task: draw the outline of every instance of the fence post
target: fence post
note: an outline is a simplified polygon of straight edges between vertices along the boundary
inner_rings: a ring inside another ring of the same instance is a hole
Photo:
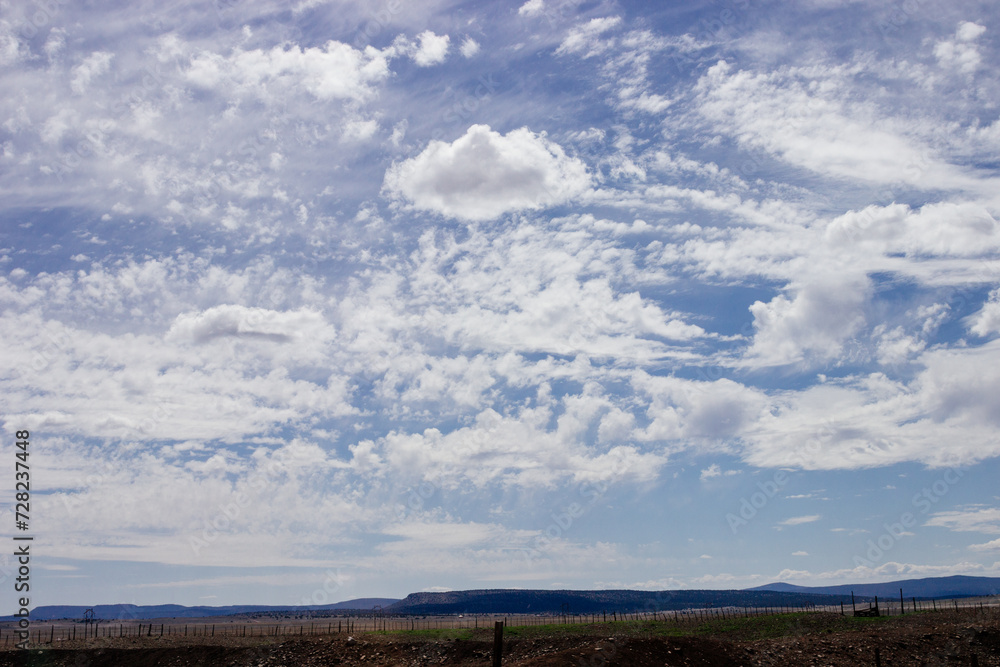
[[[502,663],[502,648],[504,623],[501,621],[496,621],[495,624],[492,660],[492,667],[501,667]]]

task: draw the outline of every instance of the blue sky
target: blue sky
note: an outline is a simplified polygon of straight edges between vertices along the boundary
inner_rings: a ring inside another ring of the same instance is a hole
[[[738,588],[782,580],[806,586],[953,574],[1000,575],[1000,499],[997,494],[1000,410],[1000,144],[997,7],[988,2],[582,2],[329,2],[103,3],[96,9],[57,0],[5,3],[0,16],[0,318],[0,409],[11,457],[14,430],[32,431],[33,603],[298,604],[461,588]],[[13,488],[5,488],[2,519],[12,526]]]

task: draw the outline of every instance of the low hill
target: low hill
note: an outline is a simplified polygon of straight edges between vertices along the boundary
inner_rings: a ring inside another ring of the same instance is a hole
[[[597,591],[488,589],[434,593],[414,593],[387,608],[387,613],[424,615],[470,613],[535,613],[539,614],[662,611],[710,607],[762,607],[832,605],[850,602],[850,595],[825,595],[769,591],[711,590],[638,591],[632,590],[601,590]],[[857,599],[863,601],[868,599],[862,596]]]
[[[142,605],[124,604],[96,605],[92,607],[76,605],[58,605],[40,606],[31,610],[32,620],[83,619],[87,609],[93,609],[95,619],[121,621],[160,618],[192,618],[222,616],[241,614],[260,614],[277,613],[288,615],[348,610],[361,610],[370,611],[374,606],[388,607],[399,599],[377,598],[362,598],[332,604],[317,606],[273,606],[263,605],[197,606],[193,607],[178,605]],[[10,620],[16,617],[8,616],[0,620]]]
[[[848,595],[853,591],[857,595],[898,598],[901,587],[905,598],[936,599],[1000,595],[1000,578],[955,575],[956,576],[901,580],[883,583],[863,584],[852,584],[818,587],[798,586],[781,582],[769,584],[746,590],[753,591],[767,591],[789,593]]]

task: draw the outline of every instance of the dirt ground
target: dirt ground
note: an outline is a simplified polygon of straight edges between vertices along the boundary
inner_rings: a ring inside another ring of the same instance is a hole
[[[764,620],[741,619],[680,628],[667,623],[622,623],[572,627],[510,628],[505,636],[503,665],[508,667],[605,666],[773,666],[782,665],[851,666],[876,664],[876,648],[880,665],[988,665],[1000,667],[1000,617],[995,609],[984,612],[936,612],[877,619],[854,619],[832,614],[787,615]],[[235,667],[363,666],[491,665],[492,630],[446,632],[424,637],[398,633],[285,638],[197,638],[118,638],[59,643],[26,651],[0,650],[0,667],[11,665],[67,667],[181,667],[204,665]]]

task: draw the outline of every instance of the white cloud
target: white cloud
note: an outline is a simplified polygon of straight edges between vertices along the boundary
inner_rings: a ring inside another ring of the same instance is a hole
[[[466,58],[471,58],[480,52],[480,45],[473,38],[469,37],[465,39],[460,48],[461,55]]]
[[[772,580],[798,582],[803,585],[839,585],[847,581],[854,582],[870,581],[877,582],[901,578],[942,577],[956,575],[996,576],[1000,569],[1000,562],[989,566],[979,563],[965,562],[943,565],[933,565],[906,563],[890,561],[874,567],[862,565],[856,567],[815,573],[803,570],[785,569],[767,579]]]
[[[1000,534],[1000,508],[979,507],[977,508],[938,512],[934,513],[925,525],[945,527],[955,531],[976,532],[987,534]]]
[[[873,333],[877,338],[877,348],[876,355],[880,363],[886,366],[892,366],[907,363],[926,348],[925,342],[905,333],[902,327],[897,327],[887,332],[883,325],[878,325]]]
[[[700,479],[704,481],[711,478],[721,476],[722,473],[718,464],[712,464],[707,468],[702,470],[700,475]]]
[[[176,318],[166,336],[167,340],[180,340],[203,343],[219,338],[229,337],[267,340],[280,343],[293,342],[297,339],[316,336],[327,326],[320,313],[305,309],[299,311],[281,312],[258,308],[249,308],[237,305],[223,305],[214,307],[200,313],[183,313]]]
[[[986,27],[972,22],[964,21],[959,24],[954,39],[938,41],[935,45],[934,54],[940,64],[944,67],[957,70],[966,74],[972,74],[981,64],[981,56],[975,44],[976,40],[986,31]]]
[[[14,26],[6,20],[0,20],[0,66],[9,66],[30,57],[30,48],[28,44],[20,40],[14,30]]]
[[[531,17],[540,14],[544,9],[544,0],[529,0],[518,8],[518,15],[525,16]]]
[[[810,554],[806,551],[801,550],[797,551],[796,551],[791,554],[793,556],[807,556]]]
[[[343,139],[346,141],[363,141],[371,138],[378,130],[379,126],[377,120],[373,119],[355,119],[345,123],[343,129]]]
[[[71,89],[78,94],[83,94],[90,84],[91,80],[107,72],[114,57],[114,54],[107,52],[94,52],[89,56],[78,66],[73,69],[71,84]]]
[[[819,520],[823,517],[820,515],[805,515],[803,516],[792,517],[778,522],[781,526],[791,526],[814,522]]]
[[[420,433],[391,433],[374,445],[381,459],[398,476],[419,476],[447,488],[457,488],[470,483],[477,489],[493,484],[524,487],[550,487],[560,481],[586,482],[648,481],[655,478],[667,458],[661,454],[643,451],[631,445],[618,445],[605,449],[592,449],[579,444],[580,433],[600,415],[588,404],[575,416],[563,415],[554,431],[547,427],[553,414],[547,409],[523,409],[518,415],[506,417],[488,409],[478,414],[473,425],[446,434],[432,427]],[[466,465],[471,461],[477,462],[474,466]]]
[[[941,202],[926,204],[916,211],[903,204],[893,204],[886,206],[870,205],[861,210],[852,210],[831,220],[827,225],[823,241],[836,247],[878,255],[891,253],[915,256],[964,256],[973,257],[996,251],[1000,246],[997,236],[1000,227],[987,207],[973,202]]]
[[[912,361],[920,370],[909,383],[892,380],[880,371],[779,394],[768,411],[760,413],[756,424],[743,430],[747,446],[743,460],[757,466],[793,465],[807,469],[850,469],[918,460],[934,467],[964,465],[1000,454],[1000,447],[992,436],[998,425],[998,404],[996,396],[1000,396],[1000,371],[994,371],[993,364],[1000,351],[996,340],[977,348],[926,350]],[[964,432],[961,440],[949,436],[957,430]]]
[[[611,48],[613,42],[603,40],[601,36],[606,32],[618,26],[622,21],[621,17],[616,17],[595,18],[584,24],[579,25],[571,29],[560,45],[555,51],[556,55],[582,54],[585,59],[600,54]]]
[[[1000,538],[981,544],[974,544],[969,546],[969,550],[976,551],[988,552],[993,551],[1000,551]]]
[[[417,35],[419,45],[413,55],[413,60],[418,66],[427,67],[442,63],[446,58],[449,46],[450,38],[448,35],[437,35],[429,30]],[[463,44],[463,53],[465,48]]]
[[[868,286],[867,279],[843,273],[839,275],[829,275],[824,278],[813,276],[810,283],[795,291],[792,300],[781,294],[767,303],[757,301],[749,308],[754,318],[755,333],[752,345],[746,350],[747,363],[763,366],[781,365],[814,361],[828,362],[842,355],[845,341],[859,330],[864,322],[862,307],[866,301]]]
[[[751,430],[757,415],[766,405],[766,399],[761,392],[724,378],[712,381],[696,381],[650,375],[642,371],[635,371],[632,377],[632,384],[637,393],[649,402],[645,413],[650,423],[642,432],[635,435],[637,439],[655,441],[687,441],[691,443],[704,443],[709,446],[716,442]]]
[[[969,317],[966,321],[969,331],[981,337],[985,337],[995,333],[1000,333],[1000,289],[996,289],[991,292],[988,300],[983,306],[981,310]]]
[[[860,103],[853,106],[845,99],[855,73],[846,68],[826,68],[781,69],[764,74],[734,70],[729,63],[720,60],[696,84],[699,111],[719,133],[731,135],[744,147],[769,151],[787,162],[827,176],[882,184],[903,183],[928,189],[980,188],[976,181],[935,155],[927,144],[904,135],[906,125],[877,122],[878,110]]]
[[[545,137],[522,127],[503,136],[486,125],[472,125],[463,136],[450,143],[432,141],[418,156],[392,165],[386,173],[384,190],[397,199],[409,200],[414,208],[436,212],[447,216],[471,220],[494,219],[506,212],[542,208],[563,203],[583,192],[591,182],[584,162],[566,155],[562,148]]]
[[[368,99],[374,94],[374,85],[386,79],[389,73],[386,55],[370,47],[362,51],[343,43],[331,40],[322,47],[277,46],[268,50],[258,49],[246,51],[237,49],[227,56],[204,50],[194,55],[184,73],[186,80],[197,87],[270,100],[280,99],[286,92],[302,87],[320,100],[342,99],[360,101]],[[434,42],[430,40],[429,47],[433,52]]]
[[[0,320],[8,353],[3,365],[12,378],[31,371],[35,390],[21,386],[7,391],[9,410],[54,433],[97,433],[139,441],[172,438],[232,439],[268,431],[277,423],[298,420],[310,414],[346,415],[352,413],[344,376],[337,372],[310,372],[307,381],[301,371],[323,363],[337,334],[315,308],[276,310],[232,303],[243,298],[248,287],[258,296],[279,290],[293,298],[297,289],[284,283],[289,274],[262,265],[241,274],[207,269],[181,259],[128,265],[109,271],[96,264],[88,271],[42,275],[18,288],[4,280],[0,287],[0,300],[23,308],[21,321],[33,321],[35,334],[18,333],[8,320]],[[190,301],[221,299],[230,303],[195,311]],[[116,322],[105,332],[92,331],[98,322]],[[82,312],[88,314],[83,323],[76,322]]]
[[[167,446],[137,450],[133,444],[106,443],[100,450],[102,461],[95,464],[92,453],[70,439],[49,437],[47,450],[36,455],[38,463],[49,473],[52,493],[41,501],[47,513],[40,527],[53,537],[49,541],[50,553],[58,557],[92,560],[128,560],[181,565],[278,566],[329,566],[335,562],[323,553],[323,546],[342,545],[349,530],[349,514],[372,520],[367,510],[345,497],[322,488],[323,480],[331,480],[343,466],[315,444],[297,439],[279,446],[261,447],[250,456],[238,455],[235,450],[219,448],[205,462]],[[321,536],[309,536],[292,549],[279,549],[269,542],[276,534],[292,538],[291,523],[304,520],[320,528]],[[134,532],[141,532],[147,539],[137,540]],[[109,529],[112,514],[117,518]]]
[[[722,470],[718,464],[713,464],[701,471],[700,478],[702,481],[716,477],[723,476],[734,476],[740,474],[741,471],[737,470]]]

